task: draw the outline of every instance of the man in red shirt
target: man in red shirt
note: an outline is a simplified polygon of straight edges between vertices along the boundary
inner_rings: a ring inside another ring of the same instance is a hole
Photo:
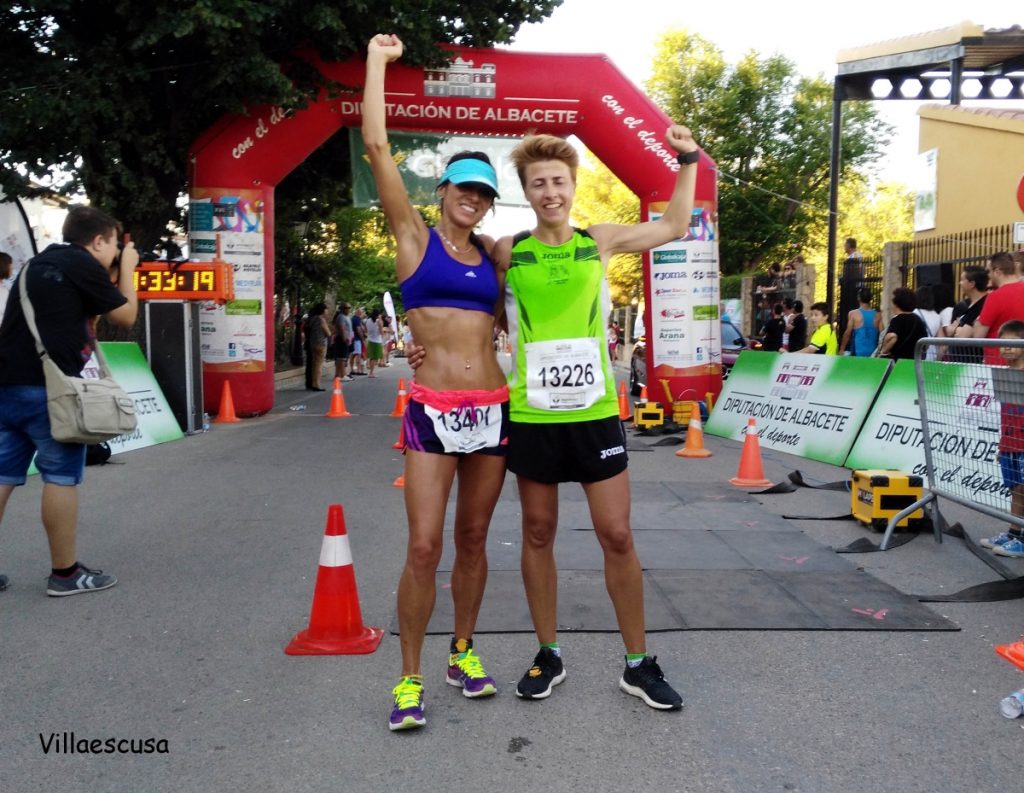
[[[980,315],[973,327],[973,337],[978,338],[997,338],[1000,327],[1009,320],[1024,320],[1024,282],[1017,273],[1013,256],[1007,252],[1000,252],[991,257],[988,269],[991,283],[997,288],[988,295]],[[984,362],[989,365],[1006,365],[998,347],[989,347],[984,349],[985,355]]]

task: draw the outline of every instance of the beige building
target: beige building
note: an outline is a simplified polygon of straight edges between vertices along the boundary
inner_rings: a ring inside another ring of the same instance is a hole
[[[937,236],[1024,221],[1024,110],[940,105],[926,105],[917,110],[920,118],[919,147],[921,153],[935,150],[934,183],[934,228],[917,232],[914,239],[925,240]]]

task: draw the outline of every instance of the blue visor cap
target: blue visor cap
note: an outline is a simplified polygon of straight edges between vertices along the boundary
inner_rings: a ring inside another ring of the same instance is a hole
[[[491,165],[481,160],[473,158],[467,158],[450,163],[446,168],[438,185],[439,187],[449,181],[456,185],[475,184],[492,191],[495,198],[500,197],[498,193],[496,172]]]

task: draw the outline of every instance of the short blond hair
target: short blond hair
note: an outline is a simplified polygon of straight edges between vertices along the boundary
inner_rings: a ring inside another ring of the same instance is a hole
[[[579,157],[574,147],[562,138],[556,136],[544,134],[527,135],[512,151],[510,157],[517,170],[521,184],[525,187],[525,172],[528,165],[536,162],[547,161],[557,161],[564,162],[569,168],[574,185],[579,162]]]

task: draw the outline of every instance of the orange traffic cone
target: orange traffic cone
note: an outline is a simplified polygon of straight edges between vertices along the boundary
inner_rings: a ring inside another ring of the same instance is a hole
[[[241,421],[236,415],[229,380],[225,380],[223,387],[221,400],[218,412],[214,422],[217,423],[236,423]]]
[[[382,639],[383,629],[363,626],[350,549],[341,505],[336,504],[329,507],[308,628],[297,633],[284,650],[287,655],[367,654],[374,652]]]
[[[741,455],[737,476],[729,480],[732,485],[739,487],[764,486],[772,485],[772,482],[764,477],[763,466],[760,452],[755,419],[750,417],[746,428],[744,444]]]
[[[400,378],[399,383],[395,406],[391,415],[393,417],[401,417],[404,415],[407,399],[407,394],[405,388],[404,378]]]
[[[632,415],[630,410],[628,398],[626,392],[626,382],[620,382],[620,386],[618,398],[619,412],[619,417],[620,421],[627,421],[631,419]]]
[[[641,387],[640,392],[639,401],[646,404],[648,400],[648,393],[646,385]]]
[[[1024,640],[1006,645],[998,645],[994,647],[995,651],[1011,663],[1024,671]]]
[[[399,475],[393,483],[393,486],[397,488],[404,488],[404,475]]]
[[[691,410],[684,447],[676,452],[676,456],[687,458],[704,458],[711,457],[712,453],[704,447],[702,427],[700,417],[700,409],[698,403],[693,402]]]
[[[336,418],[349,417],[352,415],[347,410],[342,389],[340,377],[335,377],[334,380],[332,397],[329,410],[325,415],[330,418]]]
[[[400,450],[405,448],[404,427],[404,417],[400,425],[400,432],[397,440],[392,446],[393,450],[394,449]]]

